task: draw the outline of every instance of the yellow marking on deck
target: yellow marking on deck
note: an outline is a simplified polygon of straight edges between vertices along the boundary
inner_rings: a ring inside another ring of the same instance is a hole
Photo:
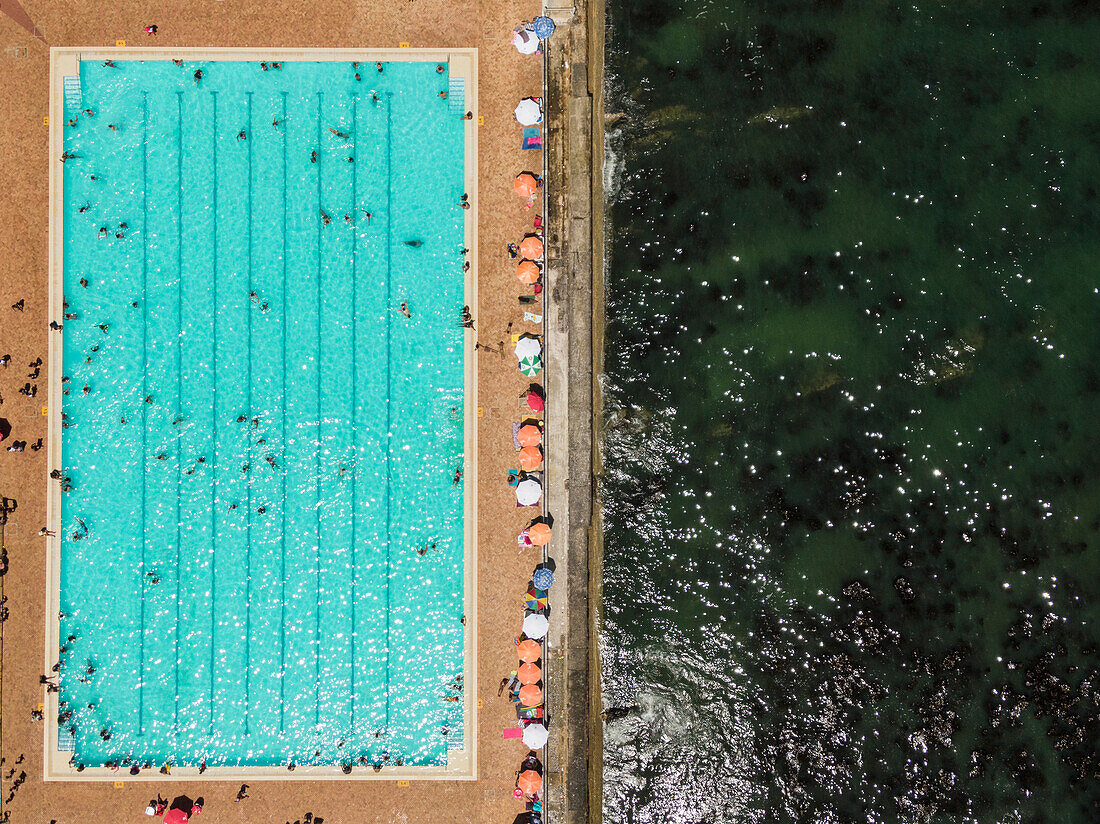
[[[116,42],[116,47],[125,47],[126,45],[126,41],[122,39],[117,39]]]
[[[43,120],[43,125],[49,125],[49,117],[44,115]]]
[[[477,704],[478,709],[483,708],[483,701],[482,699],[478,699]]]
[[[483,418],[484,416],[484,411],[483,407],[478,407],[477,412],[479,418]]]
[[[409,780],[399,780],[397,783],[398,787],[408,787],[411,785],[410,784]]]
[[[41,409],[41,416],[48,416],[48,407],[46,406],[42,406]]]
[[[409,48],[410,46],[411,45],[407,42],[400,42],[399,44],[399,48]]]
[[[484,116],[479,115],[478,118],[478,124],[480,125],[484,125]]]
[[[112,786],[116,789],[120,789],[124,788],[124,782],[122,781],[115,781]]]

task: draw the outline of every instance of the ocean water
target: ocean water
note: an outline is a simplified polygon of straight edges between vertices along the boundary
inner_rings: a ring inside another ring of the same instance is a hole
[[[1097,411],[1100,407],[1100,60],[1100,5],[1081,2],[939,2],[614,0],[609,6],[610,195],[605,476],[601,482],[606,546],[602,648],[605,708],[604,815],[607,822],[837,822],[1094,822],[1100,819],[1100,561]]]
[[[388,63],[382,73],[344,63],[290,63],[266,72],[255,63],[118,62],[117,67],[82,63],[80,104],[69,103],[64,172],[66,318],[64,326],[63,464],[74,488],[62,497],[61,744],[88,766],[128,758],[157,765],[297,765],[369,762],[439,765],[463,736],[462,702],[446,701],[463,669],[463,486],[453,476],[463,464],[463,121],[437,93],[449,83],[433,63]]]

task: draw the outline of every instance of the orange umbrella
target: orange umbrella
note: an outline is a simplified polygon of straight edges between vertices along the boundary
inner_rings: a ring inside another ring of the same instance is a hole
[[[542,438],[542,434],[538,427],[533,424],[526,424],[520,427],[517,437],[521,447],[536,447],[541,445]]]
[[[531,260],[536,260],[542,257],[543,251],[543,242],[539,237],[532,235],[524,238],[519,247],[519,251],[523,258]]]
[[[524,197],[529,197],[537,191],[538,185],[538,180],[531,172],[523,172],[516,176],[514,185],[516,193]]]
[[[521,661],[527,663],[533,662],[541,658],[542,653],[541,646],[537,641],[531,639],[527,639],[518,644],[517,649],[518,654]]]
[[[538,469],[543,464],[543,455],[537,446],[528,446],[521,449],[519,456],[520,467],[525,471],[533,471]]]
[[[531,260],[524,260],[519,263],[516,274],[518,279],[523,283],[528,284],[533,284],[537,282],[540,276],[540,270],[537,264]]]
[[[532,544],[539,546],[545,545],[551,540],[552,530],[548,524],[540,522],[531,526],[528,530],[528,536]]]
[[[541,680],[542,675],[541,670],[535,663],[524,663],[518,668],[517,675],[522,685],[533,684]]]
[[[519,699],[522,706],[533,707],[540,705],[543,699],[543,694],[541,688],[535,684],[528,684],[521,687],[519,695]]]
[[[542,784],[542,778],[540,774],[533,770],[527,770],[520,773],[518,777],[517,784],[518,788],[526,795],[533,795],[541,790]]]

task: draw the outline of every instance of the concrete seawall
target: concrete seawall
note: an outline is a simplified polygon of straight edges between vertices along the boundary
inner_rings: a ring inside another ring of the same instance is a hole
[[[598,442],[601,398],[598,381],[603,361],[604,297],[603,287],[604,219],[603,174],[604,3],[581,1],[555,8],[552,0],[546,11],[559,27],[546,44],[545,64],[547,264],[546,268],[548,375],[547,439],[558,458],[548,470],[548,503],[557,521],[555,531],[567,537],[554,556],[563,590],[555,598],[557,637],[553,639],[548,700],[554,714],[547,804],[550,821],[563,824],[598,822],[602,819],[602,732],[598,634],[602,572],[602,543],[594,480],[601,470]]]

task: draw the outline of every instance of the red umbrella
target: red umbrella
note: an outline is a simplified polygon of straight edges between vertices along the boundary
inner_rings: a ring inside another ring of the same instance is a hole
[[[529,235],[522,240],[519,247],[520,253],[523,258],[530,260],[537,260],[542,257],[543,249],[543,241],[538,237],[533,235]]]
[[[522,662],[529,663],[538,660],[542,655],[541,645],[536,640],[528,639],[523,641],[518,645],[517,650],[519,657]]]
[[[533,795],[539,791],[542,787],[542,776],[533,770],[525,770],[518,777],[517,784],[518,788],[526,795]]]
[[[541,275],[540,269],[534,261],[524,259],[518,265],[516,275],[521,282],[528,285],[536,283]]]
[[[532,173],[526,172],[518,174],[515,180],[514,186],[516,193],[524,197],[528,197],[532,195],[537,191],[538,185],[538,180]]]
[[[543,463],[543,456],[538,447],[529,446],[522,448],[519,454],[519,460],[521,468],[525,471],[533,471],[538,469]]]
[[[524,663],[518,668],[517,675],[522,685],[534,684],[541,680],[542,674],[541,670],[535,663]]]
[[[543,411],[545,407],[545,401],[542,395],[533,391],[528,391],[526,398],[526,403],[533,411]]]
[[[536,425],[532,424],[525,424],[519,428],[518,437],[521,447],[536,447],[542,444],[542,433]]]
[[[541,705],[543,698],[543,694],[540,687],[533,683],[522,686],[519,695],[520,703],[524,706],[531,707]]]

